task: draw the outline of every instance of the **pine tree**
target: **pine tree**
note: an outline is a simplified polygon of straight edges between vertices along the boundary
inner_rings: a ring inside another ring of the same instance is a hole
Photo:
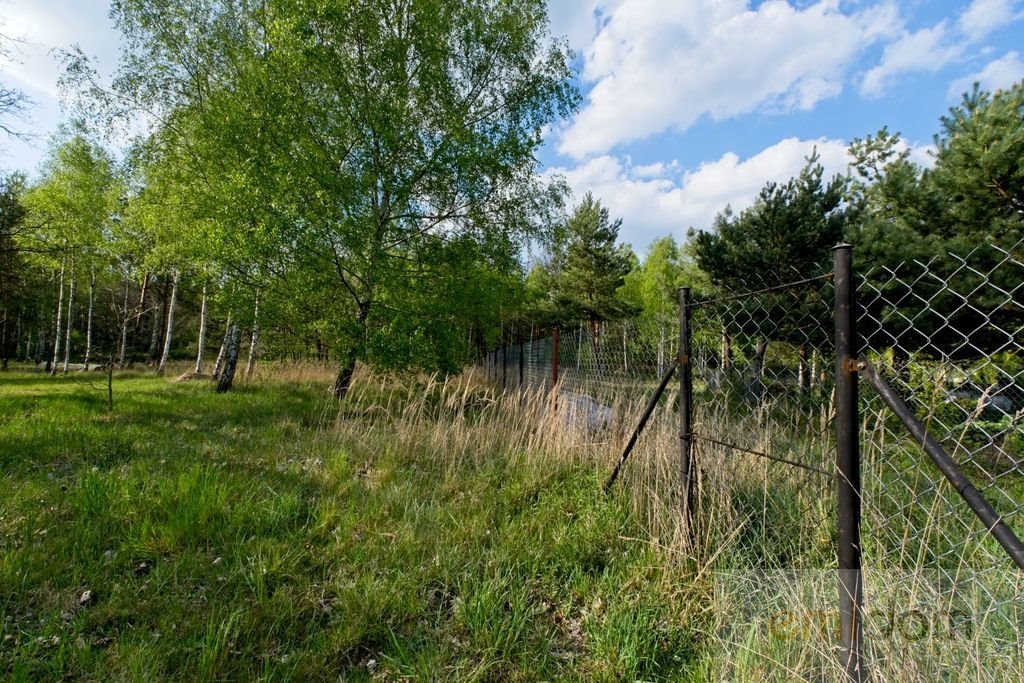
[[[734,292],[752,291],[782,285],[822,273],[826,270],[831,248],[841,241],[857,210],[843,202],[847,182],[838,175],[825,184],[818,154],[814,151],[799,175],[783,184],[771,182],[764,187],[753,206],[737,215],[727,209],[716,217],[713,231],[694,234],[695,255],[700,268],[706,272],[715,286]],[[825,333],[823,329],[807,329],[800,324],[806,307],[812,305],[813,289],[802,296],[795,290],[779,296],[768,295],[745,298],[730,315],[730,327],[723,327],[723,366],[728,365],[733,335],[746,338],[755,345],[751,373],[751,391],[756,396],[764,395],[761,376],[770,340],[788,341],[798,345],[801,358],[800,377],[810,378],[806,366],[807,343],[816,344]]]
[[[990,94],[980,90],[977,85],[941,120],[942,130],[936,137],[936,166],[929,178],[939,195],[945,198],[943,221],[935,227],[946,237],[958,237],[969,243],[990,242],[1012,247],[1024,236],[1024,80],[1009,89]]]
[[[611,220],[609,212],[588,192],[565,225],[566,243],[565,266],[558,279],[558,298],[564,307],[577,319],[589,321],[592,325],[624,316],[628,311],[616,295],[630,269],[632,252],[627,246],[617,246],[618,235],[622,223],[621,219]]]

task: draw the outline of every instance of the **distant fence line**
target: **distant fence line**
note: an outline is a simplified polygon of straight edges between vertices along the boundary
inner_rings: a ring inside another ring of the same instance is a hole
[[[1024,549],[1015,532],[1024,532],[1024,240],[1012,246],[984,245],[962,254],[935,254],[930,260],[857,270],[854,249],[846,244],[835,249],[833,269],[828,273],[797,273],[781,282],[751,280],[742,288],[705,299],[681,293],[679,320],[586,323],[539,338],[511,339],[481,359],[491,381],[507,389],[557,389],[556,396],[572,401],[583,395],[597,407],[646,403],[660,382],[678,364],[678,385],[671,386],[675,400],[659,409],[680,422],[680,477],[673,481],[686,527],[701,528],[704,498],[728,490],[735,519],[761,518],[759,533],[772,539],[773,556],[760,558],[764,570],[812,567],[838,570],[841,663],[851,681],[906,670],[907,661],[933,655],[916,651],[892,652],[881,647],[886,624],[870,610],[897,587],[873,578],[873,569],[910,575],[933,572],[939,587],[913,589],[950,613],[969,607],[975,621],[985,626],[970,647],[982,648],[994,667],[1001,657],[1021,655]],[[755,496],[735,482],[757,461],[764,488]],[[929,663],[915,660],[913,666],[924,672]]]

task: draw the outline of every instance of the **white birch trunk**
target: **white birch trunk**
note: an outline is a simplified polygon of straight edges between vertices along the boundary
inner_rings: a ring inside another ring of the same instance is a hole
[[[173,329],[173,324],[179,275],[178,271],[175,271],[172,280],[172,285],[166,323],[166,330],[161,358],[157,370],[157,374],[161,376],[164,374],[168,360],[172,337]]]
[[[152,307],[153,313],[153,329],[151,335],[148,357],[149,362],[154,362],[157,358],[157,351],[159,343],[159,338],[161,330],[161,324],[166,308],[166,285],[164,288],[164,297],[163,302],[159,301],[159,292],[157,304]]]
[[[141,286],[140,296],[134,317],[135,322],[134,325],[136,334],[138,332],[141,322],[141,318],[145,310],[145,298],[147,291],[149,276],[148,271],[144,276]]]
[[[622,324],[623,358],[623,368],[624,372],[628,372],[628,366],[627,343],[627,333],[626,324],[624,321]]]
[[[63,365],[62,372],[66,374],[69,368],[70,347],[73,318],[73,306],[76,288],[76,275],[75,270],[74,259],[73,257],[71,267],[72,271],[71,276],[71,281],[69,289],[66,321],[65,330],[65,339]]]
[[[50,375],[55,375],[60,357],[61,345],[62,319],[64,287],[65,265],[66,257],[63,257],[59,278],[59,292],[56,316],[56,325],[53,356],[50,371]]]
[[[250,379],[252,373],[256,362],[259,334],[258,313],[259,315],[259,293],[257,292],[255,300],[253,324],[251,339],[245,374],[246,382]]]
[[[123,369],[125,365],[129,315],[128,304],[130,286],[128,282],[125,283],[125,293],[122,312],[122,320],[120,346],[117,365],[119,369]]]
[[[225,333],[215,362],[215,366],[212,375],[215,379],[219,376],[221,372],[225,358],[225,353],[229,338],[229,334],[231,327],[231,311],[229,311],[225,324],[226,326]]]
[[[94,295],[96,278],[95,269],[92,269],[90,277],[89,295],[89,299],[87,317],[87,328],[85,354],[83,362],[85,371],[89,370],[90,357],[92,340],[92,328],[94,304]]]
[[[239,350],[241,334],[241,330],[237,324],[233,324],[228,327],[226,334],[226,341],[224,345],[227,349],[224,361],[224,369],[219,379],[216,391],[220,394],[231,389],[233,382]]]
[[[202,295],[197,347],[197,357],[194,370],[194,374],[201,375],[205,349],[206,320],[207,310],[207,284],[204,280]]]
[[[764,396],[763,372],[766,354],[769,342],[765,336],[757,338],[755,354],[753,361],[751,377],[752,377],[750,388],[752,396],[760,403]]]
[[[801,345],[798,349],[798,385],[801,391],[805,393],[809,391],[811,386],[811,373],[808,356],[808,350],[806,345]]]
[[[658,375],[660,376],[664,375],[665,369],[665,332],[664,323],[659,323],[659,336],[657,353]]]
[[[584,327],[582,323],[580,325],[579,332],[577,350],[577,371],[579,372],[581,368],[581,363],[583,344],[584,331]]]

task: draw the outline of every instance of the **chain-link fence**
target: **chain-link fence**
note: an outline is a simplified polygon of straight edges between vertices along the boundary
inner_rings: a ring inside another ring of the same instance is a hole
[[[873,671],[891,679],[900,671],[914,671],[924,678],[940,678],[950,670],[975,679],[1021,680],[1024,576],[953,485],[922,450],[922,440],[914,436],[873,390],[865,389],[861,400],[865,592],[865,643]],[[986,245],[956,254],[937,254],[928,260],[866,269],[859,284],[859,326],[865,360],[905,403],[910,412],[1009,528],[1023,533],[1024,472],[1024,244],[1008,247]],[[904,622],[894,622],[889,605],[899,605]],[[909,638],[911,647],[896,646]]]
[[[568,328],[527,334],[520,339],[510,332],[512,339],[485,356],[484,365],[492,381],[508,389],[525,387],[550,389],[553,381],[557,381],[563,394],[583,393],[608,400],[621,397],[633,391],[644,391],[663,374],[675,357],[678,340],[678,323],[674,321],[621,320],[579,324]]]
[[[514,340],[486,357],[490,378],[506,387],[558,387],[553,404],[569,419],[595,430],[620,420],[637,420],[640,410],[679,363],[686,378],[649,406],[655,413],[654,429],[680,436],[680,467],[659,465],[658,482],[665,497],[691,512],[691,550],[715,557],[716,592],[732,605],[722,642],[797,678],[824,677],[837,661],[856,679],[868,671],[874,679],[1019,680],[1024,670],[1022,575],[1011,558],[1012,543],[996,540],[1002,526],[1011,539],[1024,520],[1024,241],[1008,247],[991,245],[899,265],[856,269],[841,278],[835,273],[752,274],[711,296],[690,298],[679,319],[587,323],[538,339]],[[857,400],[859,373],[907,404],[905,416],[862,382]],[[993,516],[980,522],[968,482],[988,502]],[[923,447],[925,430],[932,440],[931,451]],[[915,435],[907,427],[916,421],[923,431]],[[837,606],[836,569],[841,581]]]

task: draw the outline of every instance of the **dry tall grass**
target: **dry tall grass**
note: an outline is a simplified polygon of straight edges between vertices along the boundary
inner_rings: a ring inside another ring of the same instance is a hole
[[[701,631],[712,662],[702,676],[709,680],[838,680],[834,484],[832,478],[701,442],[695,455],[700,469],[696,538],[687,538],[681,525],[678,427],[674,407],[665,403],[650,423],[612,495],[629,495],[634,511],[667,564],[675,565],[681,585],[673,588],[665,599],[688,601],[687,613]],[[551,395],[539,390],[504,392],[490,385],[483,372],[472,370],[460,376],[400,381],[361,374],[341,412],[323,414],[323,434],[363,445],[369,457],[383,449],[404,449],[442,460],[453,476],[462,467],[495,455],[495,443],[511,462],[546,463],[596,469],[604,477],[616,460],[643,407],[643,397],[621,395],[612,401],[614,423],[595,432],[564,408],[554,411]],[[1007,567],[1005,575],[988,571],[972,596],[963,594],[969,579],[954,586],[942,584],[923,555],[887,564],[892,555],[866,555],[881,562],[866,569],[866,650],[873,680],[1024,680],[1020,625],[1007,625],[1005,607],[994,609],[993,595],[1019,597],[1020,579],[995,548],[972,548],[969,566]],[[697,411],[695,429],[705,436],[776,454],[792,454],[832,472],[831,408],[827,404],[811,419],[787,424],[755,412],[740,423],[723,412]],[[886,521],[868,499],[863,523],[865,538]],[[867,430],[865,465],[885,454],[884,444],[873,443]],[[908,529],[907,534],[924,538],[945,534],[948,529]],[[309,368],[290,371],[312,380],[316,372]],[[960,619],[959,629],[948,627],[952,619]]]

